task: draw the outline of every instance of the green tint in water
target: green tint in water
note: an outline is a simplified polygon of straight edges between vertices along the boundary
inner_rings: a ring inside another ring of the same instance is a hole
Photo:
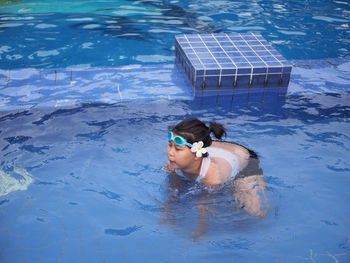
[[[33,14],[46,13],[87,13],[91,14],[96,13],[103,15],[123,14],[128,15],[128,14],[132,15],[133,13],[142,14],[143,11],[152,13],[153,12],[152,8],[148,8],[146,7],[142,8],[138,7],[140,5],[135,5],[130,1],[62,1],[57,1],[47,0],[39,1],[35,0],[13,1],[3,1],[1,3],[4,5],[0,7],[1,13],[7,13],[22,14],[29,13]]]

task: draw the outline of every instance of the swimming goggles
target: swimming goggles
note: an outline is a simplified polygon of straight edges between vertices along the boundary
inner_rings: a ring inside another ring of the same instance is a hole
[[[187,142],[187,140],[181,136],[178,135],[174,136],[173,132],[169,132],[168,135],[168,142],[173,141],[175,145],[180,146],[185,146],[192,147],[193,145]]]

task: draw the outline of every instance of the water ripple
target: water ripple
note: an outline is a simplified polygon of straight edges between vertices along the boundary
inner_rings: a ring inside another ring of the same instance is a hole
[[[145,211],[146,212],[160,212],[161,210],[161,208],[159,206],[150,204],[144,204],[141,202],[137,200],[134,201],[137,203],[141,210]]]
[[[32,122],[34,123],[32,124],[38,125],[42,125],[49,120],[53,119],[57,117],[60,117],[72,115],[83,111],[84,109],[80,107],[76,107],[78,108],[68,109],[59,109],[51,113],[47,114],[40,118],[40,120]],[[1,122],[1,118],[0,120]]]
[[[12,136],[14,137],[11,137],[3,138],[11,144],[21,144],[32,138],[31,136]]]
[[[20,147],[20,149],[34,153],[43,154],[48,151],[51,147],[47,146],[40,146],[28,145],[24,145]]]
[[[141,229],[142,227],[143,226],[139,226],[135,225],[136,226],[132,226],[122,229],[111,229],[113,228],[105,229],[104,231],[106,235],[121,236],[127,236]]]
[[[83,191],[96,193],[101,195],[107,198],[112,200],[121,201],[122,199],[120,195],[116,193],[106,190],[102,191],[98,191],[93,189],[83,189]]]
[[[13,113],[8,114],[0,117],[0,122],[3,122],[8,120],[12,120],[22,117],[28,116],[34,114],[29,111],[30,110],[25,110],[25,111]]]
[[[218,241],[214,241],[210,242],[211,245],[216,248],[221,249],[227,249],[232,250],[230,249],[239,250],[249,250],[254,244],[255,243],[246,239],[224,239],[226,240]]]

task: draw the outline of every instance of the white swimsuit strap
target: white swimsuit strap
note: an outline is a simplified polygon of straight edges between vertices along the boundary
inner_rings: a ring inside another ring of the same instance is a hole
[[[196,179],[197,182],[200,182],[205,176],[206,175],[211,162],[210,157],[204,157],[202,161],[201,167],[199,175]]]

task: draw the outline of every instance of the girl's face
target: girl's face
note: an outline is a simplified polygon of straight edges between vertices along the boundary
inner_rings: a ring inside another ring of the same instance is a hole
[[[195,160],[196,156],[191,151],[189,147],[185,146],[181,146],[175,145],[173,141],[170,141],[168,145],[168,151],[167,149],[168,157],[169,161],[173,168],[185,169],[191,166],[191,165]]]

